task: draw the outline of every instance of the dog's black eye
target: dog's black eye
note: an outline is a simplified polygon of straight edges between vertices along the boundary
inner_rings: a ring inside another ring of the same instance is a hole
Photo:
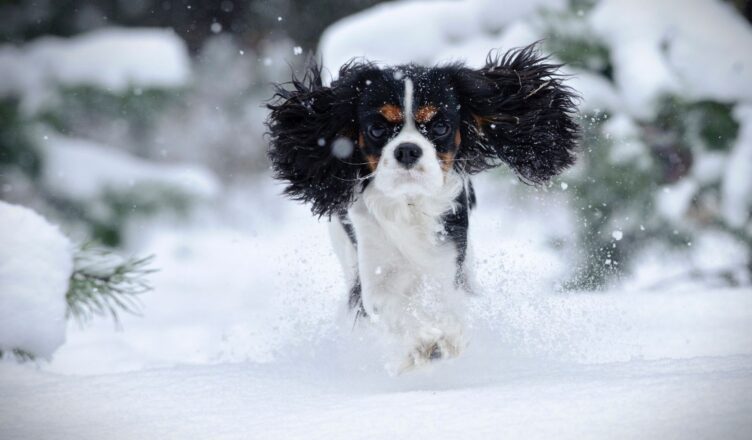
[[[449,124],[443,121],[438,121],[431,127],[431,131],[433,135],[437,137],[441,137],[446,135],[449,133],[450,129]]]
[[[386,134],[387,130],[385,126],[381,124],[374,124],[369,127],[367,132],[370,137],[375,140],[379,140],[383,138]]]

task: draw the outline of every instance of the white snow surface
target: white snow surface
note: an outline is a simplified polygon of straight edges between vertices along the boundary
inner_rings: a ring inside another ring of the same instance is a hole
[[[255,184],[232,190],[208,217],[187,227],[155,226],[144,230],[143,244],[132,252],[157,254],[154,291],[143,295],[140,316],[123,315],[119,328],[106,319],[96,319],[88,326],[69,325],[68,340],[49,364],[31,365],[0,364],[0,438],[279,438],[545,438],[744,438],[752,427],[752,291],[748,288],[715,288],[690,282],[657,289],[616,288],[604,293],[558,293],[556,286],[571,271],[571,243],[566,242],[574,225],[561,190],[554,186],[545,197],[534,188],[522,188],[521,197],[505,179],[489,176],[476,181],[480,205],[470,221],[481,292],[470,304],[470,346],[460,358],[394,377],[384,367],[392,355],[382,338],[366,327],[354,327],[344,312],[347,290],[328,241],[326,223],[315,221],[305,207],[278,199],[279,185]],[[681,261],[665,259],[652,263],[658,280]],[[564,240],[564,248],[554,249],[551,243]]]
[[[50,358],[54,351],[65,342],[66,326],[66,302],[65,297],[73,267],[73,252],[71,243],[58,229],[32,210],[25,207],[0,201],[0,351],[23,350],[39,357]]]
[[[7,418],[0,429],[6,438],[107,439],[159,438],[266,439],[389,439],[400,438],[465,439],[511,438],[540,439],[717,438],[746,439],[752,427],[750,420],[750,357],[647,361],[587,366],[570,366],[521,363],[490,357],[473,369],[458,364],[427,377],[389,379],[367,370],[354,372],[322,356],[315,359],[299,359],[273,365],[182,366],[176,368],[74,380],[5,368],[4,374],[13,374],[15,384],[11,387],[0,378],[3,403],[13,403],[1,409]],[[312,370],[309,364],[315,362],[318,368]]]
[[[43,173],[43,182],[51,192],[77,200],[90,200],[102,194],[106,190],[127,190],[137,185],[152,184],[163,185],[199,198],[210,198],[217,195],[220,185],[216,177],[207,170],[197,165],[177,164],[160,164],[133,156],[126,152],[87,140],[49,133],[42,136],[41,145],[44,152]]]

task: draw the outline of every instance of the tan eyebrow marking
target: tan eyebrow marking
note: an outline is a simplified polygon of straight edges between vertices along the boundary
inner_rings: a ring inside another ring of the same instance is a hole
[[[438,113],[438,109],[432,105],[426,105],[418,108],[415,114],[415,121],[419,123],[425,123],[429,121]]]
[[[365,156],[368,166],[371,171],[375,171],[378,165],[379,159],[378,155],[372,155],[366,154]],[[365,149],[365,141],[363,132],[361,131],[358,137],[358,145],[361,149]]]
[[[385,104],[379,109],[379,113],[390,123],[400,123],[403,119],[403,114],[401,109],[397,106],[393,104]]]
[[[486,119],[478,115],[473,113],[472,116],[476,124],[477,128],[482,128],[486,121]]]
[[[444,152],[438,154],[439,158],[441,162],[441,167],[444,172],[448,171],[452,168],[455,154],[454,152]]]
[[[379,159],[379,157],[375,155],[366,155],[366,159],[368,163],[369,168],[371,171],[375,171],[378,165]]]

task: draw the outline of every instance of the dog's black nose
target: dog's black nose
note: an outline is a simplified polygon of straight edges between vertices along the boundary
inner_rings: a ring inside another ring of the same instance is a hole
[[[413,143],[402,143],[395,148],[394,154],[396,159],[400,163],[406,168],[411,168],[418,160],[422,154],[422,150],[417,144]]]

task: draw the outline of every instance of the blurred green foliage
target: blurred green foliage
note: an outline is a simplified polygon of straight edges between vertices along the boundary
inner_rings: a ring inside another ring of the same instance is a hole
[[[92,86],[62,87],[54,102],[37,115],[39,121],[46,123],[62,133],[70,135],[87,135],[92,128],[107,128],[119,123],[119,130],[124,132],[137,144],[144,141],[155,124],[155,119],[165,110],[181,103],[181,90],[177,89],[140,88],[132,87],[120,94]]]
[[[0,0],[0,42],[18,43],[44,35],[68,36],[105,26],[125,26],[173,28],[186,42],[193,53],[197,52],[208,38],[215,34],[211,26],[218,23],[221,32],[231,35],[244,47],[256,48],[267,40],[289,38],[304,49],[313,51],[323,30],[330,24],[339,19],[371,6],[384,0],[228,0],[218,1],[158,0],[123,1],[111,0],[60,0],[50,1]]]
[[[2,98],[0,102],[0,183],[4,174],[3,169],[7,170],[11,167],[15,168],[32,177],[38,176],[41,169],[41,157],[28,133],[28,127],[29,123],[21,113],[19,107],[19,100],[12,98]]]
[[[732,115],[733,106],[729,104],[711,101],[690,101],[683,97],[675,96],[666,96],[662,101],[659,107],[659,112],[653,124],[660,129],[674,133],[678,142],[685,148],[690,149],[694,146],[709,150],[727,151],[737,136],[739,125]]]
[[[587,27],[583,25],[583,14],[593,6],[592,2],[582,0],[573,2],[575,4],[571,8],[563,11],[553,11],[545,10],[541,12],[540,18],[545,37],[544,43],[547,51],[552,54],[560,61],[573,67],[598,73],[610,80],[613,78],[613,66],[611,61],[609,48]]]
[[[48,203],[55,211],[60,220],[84,229],[87,237],[94,242],[112,247],[117,247],[123,244],[125,229],[132,220],[143,219],[161,214],[178,218],[182,218],[188,215],[192,206],[196,203],[194,196],[181,191],[175,187],[157,183],[143,183],[124,189],[105,188],[96,199],[81,201],[47,194]]]
[[[707,154],[728,154],[737,137],[739,126],[732,113],[734,104],[704,100],[693,100],[681,95],[667,95],[660,100],[656,117],[641,120],[629,118],[638,131],[634,139],[614,138],[608,130],[608,122],[614,115],[606,113],[589,113],[581,116],[583,153],[580,157],[580,170],[572,179],[573,204],[579,218],[578,239],[582,249],[577,273],[567,287],[579,289],[597,289],[626,270],[634,256],[647,245],[658,243],[670,246],[688,246],[699,229],[710,227],[719,228],[748,244],[752,251],[752,238],[748,232],[736,230],[725,223],[720,213],[720,181],[698,184],[689,209],[680,219],[670,219],[660,213],[657,204],[659,194],[673,185],[692,177],[693,167]],[[568,10],[542,13],[539,24],[545,35],[544,47],[568,65],[599,75],[609,82],[613,81],[613,68],[608,47],[592,32],[586,19],[587,13],[596,2],[589,0],[572,0]],[[625,144],[631,143],[636,152],[618,157]]]
[[[138,314],[137,296],[152,289],[147,277],[156,271],[150,267],[154,260],[154,256],[121,259],[108,250],[92,244],[85,244],[77,250],[74,259],[74,271],[70,278],[69,287],[66,293],[66,316],[74,318],[83,323],[96,315],[102,316],[109,315],[115,322],[119,320],[119,313]]]

